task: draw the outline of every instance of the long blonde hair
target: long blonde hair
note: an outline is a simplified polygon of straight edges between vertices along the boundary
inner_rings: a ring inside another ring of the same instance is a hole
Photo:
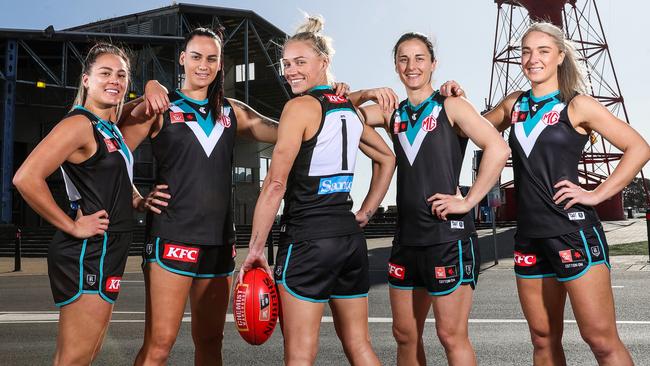
[[[288,39],[284,44],[294,41],[306,41],[310,43],[317,54],[327,59],[329,62],[327,72],[326,70],[328,83],[333,82],[333,76],[330,70],[331,61],[335,51],[333,47],[331,38],[326,36],[321,33],[324,27],[324,19],[320,16],[311,16],[307,15],[306,21],[297,29],[295,34]]]
[[[577,94],[581,94],[586,93],[587,86],[585,80],[585,72],[583,67],[579,62],[577,53],[573,42],[565,38],[563,31],[559,27],[547,22],[535,22],[530,25],[521,38],[522,44],[526,37],[532,32],[541,32],[550,36],[560,51],[565,54],[564,60],[558,67],[558,81],[560,93],[559,98],[566,103]]]
[[[123,59],[127,68],[127,84],[124,89],[128,90],[128,76],[130,73],[130,60],[125,51],[121,48],[110,43],[102,42],[94,45],[88,52],[84,61],[82,71],[82,75],[84,74],[89,75],[92,68],[98,57],[104,54],[113,54]],[[87,96],[87,92],[86,88],[83,84],[83,77],[80,77],[77,93],[75,97],[73,108],[75,104],[83,106],[85,104]],[[118,104],[116,114],[116,120],[119,120],[124,102],[123,98]]]

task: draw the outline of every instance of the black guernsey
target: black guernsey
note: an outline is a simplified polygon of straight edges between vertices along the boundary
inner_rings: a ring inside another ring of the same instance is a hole
[[[71,208],[70,216],[74,217],[76,209],[80,208],[84,215],[90,215],[102,210],[107,210],[109,221],[108,232],[129,232],[133,229],[132,180],[133,156],[125,143],[121,133],[114,123],[101,119],[91,112],[80,106],[75,106],[74,110],[67,114],[65,118],[81,115],[87,118],[93,126],[93,133],[97,146],[96,152],[85,161],[77,164],[66,161],[61,165],[64,181]]]
[[[463,215],[447,215],[447,221],[438,219],[431,211],[431,205],[426,199],[436,193],[455,194],[459,184],[459,177],[468,139],[458,135],[451,125],[444,109],[444,98],[437,91],[417,106],[412,106],[408,100],[402,101],[398,109],[393,115],[389,126],[397,162],[397,192],[398,224],[394,239],[395,244],[409,246],[429,246],[467,238],[475,230],[471,212]]]
[[[345,97],[335,95],[334,91],[326,86],[318,86],[305,93],[319,100],[322,110],[322,117],[318,131],[314,137],[302,143],[288,177],[287,188],[284,198],[284,209],[281,224],[281,233],[280,244],[285,245],[306,240],[342,236],[362,232],[351,211],[353,204],[350,193],[353,180],[356,157],[363,128],[363,124],[351,102]]]
[[[221,116],[217,117],[208,100],[193,100],[177,90],[169,94],[171,106],[163,115],[163,125],[158,134],[151,139],[153,152],[157,163],[157,171],[156,184],[166,184],[171,198],[168,206],[163,209],[161,214],[153,214],[150,233],[152,237],[158,237],[177,242],[198,245],[226,245],[234,242],[234,233],[230,207],[233,151],[237,127],[235,114],[228,101],[224,98]]]
[[[593,207],[578,204],[567,210],[563,209],[566,202],[557,205],[552,198],[557,191],[553,186],[558,182],[566,179],[578,185],[578,164],[584,147],[588,140],[588,136],[578,133],[571,124],[565,103],[559,100],[559,91],[536,98],[530,90],[521,94],[513,106],[511,117],[512,124],[509,136],[509,142],[512,152],[514,179],[517,202],[517,231],[519,235],[531,238],[555,237],[577,231],[582,228],[594,225],[599,219]]]

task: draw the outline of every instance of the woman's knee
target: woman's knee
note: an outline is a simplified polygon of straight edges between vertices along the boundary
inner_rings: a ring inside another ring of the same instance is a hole
[[[393,322],[392,332],[395,339],[398,345],[416,345],[420,337],[416,328],[406,327],[401,327]]]
[[[617,346],[620,344],[620,340],[615,332],[610,331],[598,331],[580,332],[583,339],[589,346],[594,354],[597,358],[606,357],[611,354],[615,351]]]
[[[551,349],[561,344],[562,333],[560,329],[560,331],[554,331],[547,327],[530,327],[531,340],[534,348],[538,350]]]
[[[223,332],[216,331],[210,332],[200,331],[202,332],[193,332],[192,336],[194,344],[196,348],[200,348],[221,349],[224,337]]]
[[[166,333],[153,334],[149,339],[145,340],[145,344],[143,348],[146,358],[152,360],[162,361],[167,359],[176,340],[176,334],[170,332]]]

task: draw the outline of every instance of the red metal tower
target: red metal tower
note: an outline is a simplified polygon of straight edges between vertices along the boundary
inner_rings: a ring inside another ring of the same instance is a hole
[[[489,95],[486,101],[486,109],[490,109],[512,91],[529,89],[529,85],[520,68],[520,45],[521,37],[531,21],[543,20],[549,21],[563,29],[568,39],[573,41],[587,72],[588,92],[609,109],[612,113],[628,123],[628,116],[595,0],[493,0],[497,5],[497,18]],[[609,176],[623,153],[594,133],[584,151],[580,162],[579,175],[583,184],[588,187],[596,186]],[[618,196],[618,202],[610,202],[607,208],[598,211],[603,219],[623,219],[622,199]],[[511,180],[502,184],[502,188],[513,186]],[[648,191],[644,181],[644,189],[648,198]]]

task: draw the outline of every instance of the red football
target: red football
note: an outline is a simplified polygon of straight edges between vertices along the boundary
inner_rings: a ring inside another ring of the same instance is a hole
[[[253,345],[259,345],[264,343],[272,334],[275,328],[279,312],[278,296],[274,282],[265,271],[259,268],[254,268],[244,274],[243,282],[238,284],[234,290],[233,301],[233,309],[234,321],[238,331],[244,340]]]

